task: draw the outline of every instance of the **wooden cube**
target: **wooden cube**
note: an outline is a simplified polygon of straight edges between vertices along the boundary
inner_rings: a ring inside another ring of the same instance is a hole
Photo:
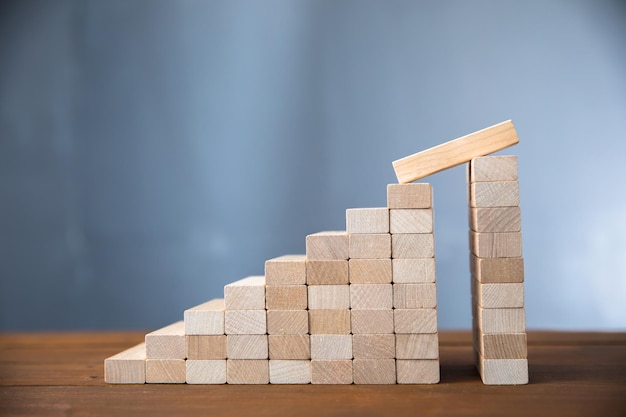
[[[479,258],[470,253],[470,270],[473,277],[483,283],[522,283],[524,280],[524,263],[523,258]]]
[[[316,334],[310,336],[311,348],[311,359],[352,359],[352,335],[314,335]]]
[[[350,312],[351,320],[351,330],[353,334],[389,334],[394,332],[394,310],[390,309],[385,310],[353,310]]]
[[[470,208],[470,226],[472,231],[479,232],[499,233],[508,232],[520,232],[521,228],[521,212],[519,207],[490,207],[488,208]]]
[[[267,333],[266,314],[266,310],[227,310],[225,313],[225,332],[227,335],[232,334],[237,334],[258,335]]]
[[[429,208],[427,209],[394,209],[390,210],[390,233],[395,234],[424,233],[433,233],[433,210]]]
[[[394,329],[396,334],[411,333],[437,333],[437,316],[436,309],[393,309],[394,319]]]
[[[310,340],[309,335],[268,335],[269,355],[270,360],[276,359],[285,360],[297,360],[310,359]]]
[[[435,384],[440,382],[440,368],[438,360],[406,360],[396,359],[397,379],[398,384]]]
[[[472,279],[472,291],[474,301],[480,306],[484,308],[519,308],[524,307],[524,287],[523,283],[502,283],[484,284],[479,282],[475,279]]]
[[[389,208],[355,208],[346,210],[346,229],[349,234],[360,234],[364,233],[371,234],[380,234],[389,233]]]
[[[185,334],[190,335],[224,335],[224,315],[225,305],[223,299],[214,299],[184,311]]]
[[[310,334],[350,334],[351,330],[350,314],[351,313],[349,309],[335,309],[331,310],[308,310]]]
[[[350,292],[349,285],[317,285],[315,286],[308,286],[308,298],[309,310],[318,309],[348,309],[350,305]]]
[[[222,360],[227,358],[226,339],[226,335],[186,335],[186,358],[193,360]]]
[[[351,359],[345,360],[312,359],[311,362],[311,384],[353,384],[353,362]]]
[[[145,343],[141,343],[108,358],[104,362],[104,379],[106,383],[115,384],[144,384],[146,381],[145,371],[146,351]]]
[[[265,276],[252,276],[229,284],[224,287],[224,298],[226,310],[256,310],[265,309]]]
[[[396,335],[392,334],[353,334],[353,355],[355,359],[395,359],[396,355],[396,349],[395,345]]]
[[[396,368],[395,359],[354,359],[353,364],[354,384],[396,384]]]
[[[470,231],[470,251],[479,258],[510,258],[522,256],[522,236],[521,232],[489,233],[481,233]]]
[[[268,285],[266,288],[266,306],[267,310],[305,310],[308,305],[307,285],[280,285],[272,286]]]
[[[227,335],[227,359],[268,359],[269,355],[268,342],[268,335]]]
[[[486,309],[474,303],[474,317],[476,318],[479,329],[485,334],[502,333],[522,333],[526,332],[525,313],[525,308],[506,308]]]
[[[349,266],[347,260],[322,260],[314,261],[309,260],[306,264],[307,285],[340,285],[349,283]]]
[[[518,163],[517,156],[485,156],[472,159],[469,164],[470,182],[495,181],[518,181]]]
[[[520,205],[519,186],[518,181],[499,181],[497,182],[478,182],[470,184],[470,207],[508,207]]]
[[[186,364],[184,359],[146,359],[146,383],[166,383],[170,384],[179,383],[186,383]]]
[[[227,371],[226,360],[192,360],[188,359],[186,362],[186,384],[225,384],[227,379]]]
[[[393,289],[392,284],[350,284],[350,307],[353,311],[358,309],[365,310],[390,309],[393,307]]]
[[[420,259],[392,259],[392,274],[394,283],[401,283],[405,284],[410,283],[434,283],[436,280],[436,271],[435,258],[424,258]]]
[[[437,332],[432,334],[396,334],[396,346],[395,357],[398,359],[439,359],[439,344]]]
[[[432,186],[428,183],[411,183],[407,184],[387,184],[387,206],[391,209],[409,209],[432,208]]]
[[[395,234],[391,235],[392,239],[392,258],[397,259],[434,258],[434,237],[432,233],[426,233],[424,234]]]
[[[309,331],[309,319],[307,310],[267,310],[267,324],[268,334],[272,335],[291,334],[307,334]]]
[[[302,285],[306,283],[306,269],[305,267],[306,255],[285,255],[265,261],[265,269],[266,285]]]
[[[309,384],[311,381],[311,361],[307,360],[269,360],[269,376],[271,384]]]
[[[239,360],[227,359],[227,384],[269,384],[269,360]]]
[[[417,284],[393,284],[393,307],[397,309],[410,309],[433,308],[437,307],[436,288],[436,283],[419,283]]]
[[[392,259],[349,259],[349,280],[351,284],[384,284],[392,282]]]
[[[387,234],[351,234],[349,237],[349,255],[350,259],[380,259],[391,258],[391,235]]]
[[[482,380],[485,385],[519,385],[528,384],[528,359],[479,359],[478,364],[478,369]]]
[[[306,256],[308,260],[346,260],[349,258],[348,235],[346,231],[326,231],[308,235],[306,238]]]
[[[478,353],[485,359],[527,359],[527,342],[526,333],[504,333],[500,334],[480,334],[478,338]]]
[[[151,359],[185,359],[185,326],[182,320],[147,334],[145,335],[146,353],[146,358]]]

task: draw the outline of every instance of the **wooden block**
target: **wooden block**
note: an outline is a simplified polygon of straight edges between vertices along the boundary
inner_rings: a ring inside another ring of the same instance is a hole
[[[346,260],[349,258],[348,235],[346,231],[326,231],[308,235],[306,238],[306,256],[308,260]]]
[[[351,234],[349,237],[349,247],[350,259],[383,259],[391,257],[391,234]]]
[[[420,259],[392,259],[392,277],[394,284],[399,283],[434,283],[436,280],[436,266],[434,258],[424,258]]]
[[[432,233],[426,233],[424,234],[395,234],[391,235],[392,239],[392,258],[397,259],[434,258],[434,237]]]
[[[353,310],[350,312],[351,320],[351,330],[353,334],[389,334],[394,332],[394,312],[391,308],[386,310]]]
[[[411,333],[418,333],[422,334],[427,333],[437,333],[437,314],[436,309],[394,309],[394,329],[396,334]]]
[[[504,333],[500,334],[479,334],[477,348],[481,356],[485,359],[527,359],[527,342],[526,333]]]
[[[349,285],[316,285],[314,286],[308,286],[308,300],[309,310],[318,309],[348,309],[350,305],[350,294]]]
[[[147,334],[145,335],[146,353],[146,358],[151,359],[185,359],[185,326],[182,320]]]
[[[224,335],[224,313],[225,305],[223,299],[214,299],[184,311],[185,334],[190,335]]]
[[[470,182],[497,181],[518,181],[518,161],[517,156],[487,156],[472,159],[469,164]]]
[[[270,360],[276,359],[285,360],[299,360],[310,359],[310,340],[309,335],[268,335],[269,355]]]
[[[485,385],[519,385],[528,384],[528,359],[484,359],[480,358],[478,362],[478,370]]]
[[[349,284],[349,265],[347,260],[322,260],[314,261],[308,260],[306,264],[306,277],[308,285],[334,285]]]
[[[317,360],[313,359],[311,362],[311,384],[353,384],[353,362],[351,359],[347,360]]]
[[[349,280],[351,284],[384,284],[392,282],[392,263],[391,259],[349,259]]]
[[[309,331],[309,322],[308,311],[304,310],[267,310],[267,324],[268,334],[272,335],[289,334],[307,334]]]
[[[335,309],[331,310],[308,310],[310,334],[350,334],[351,330],[350,314],[352,313],[347,309]]]
[[[266,286],[266,308],[269,310],[305,310],[308,305],[308,300],[307,285],[283,285],[269,286]]]
[[[237,360],[229,359],[227,362],[227,384],[269,384],[269,360]]]
[[[393,307],[393,288],[392,284],[350,284],[350,307],[353,311],[358,309],[363,310],[390,309]]]
[[[437,332],[432,334],[396,334],[396,346],[395,357],[398,359],[439,359],[439,344]]]
[[[226,335],[186,335],[186,358],[194,360],[218,360],[227,358],[226,339]]]
[[[481,332],[486,334],[501,333],[523,333],[526,331],[525,314],[525,308],[519,308],[487,309],[473,303],[474,312],[474,316],[477,320],[477,324]]]
[[[382,234],[389,233],[389,209],[385,207],[386,208],[355,208],[346,210],[346,229],[349,234]]]
[[[396,368],[395,359],[354,359],[353,364],[354,384],[396,384]]]
[[[411,309],[432,308],[436,308],[437,304],[436,291],[436,283],[420,283],[418,284],[393,284],[393,307],[399,309]]]
[[[394,334],[355,334],[353,337],[353,355],[355,359],[393,359],[396,357],[395,336]]]
[[[145,371],[146,351],[145,343],[141,343],[108,358],[104,362],[104,379],[106,383],[115,384],[144,384],[146,381]]]
[[[496,233],[479,233],[470,230],[470,249],[472,253],[478,257],[485,258],[494,258],[501,257],[505,258],[522,256],[522,236],[521,232]]]
[[[475,302],[480,306],[487,309],[494,308],[519,308],[524,307],[524,288],[523,283],[506,283],[484,284],[479,282],[475,279],[472,279],[472,291]]]
[[[408,183],[469,161],[475,158],[495,152],[518,143],[518,138],[513,123],[509,120],[462,137],[392,162],[399,183]]]
[[[433,233],[433,211],[430,209],[394,209],[390,210],[390,233],[395,234],[422,233]]]
[[[306,283],[306,269],[305,267],[306,255],[302,254],[303,255],[285,255],[265,261],[265,269],[266,285],[302,285]]]
[[[521,232],[521,212],[519,207],[496,207],[494,208],[470,208],[470,224],[471,230],[478,232]]]
[[[188,359],[186,362],[186,384],[226,384],[227,372],[226,360],[192,360]]]
[[[308,360],[269,360],[269,376],[271,384],[307,384],[311,383],[311,362]]]
[[[186,383],[186,364],[184,359],[146,359],[146,383]]]
[[[520,205],[519,186],[517,181],[499,181],[497,182],[479,182],[470,184],[470,207],[511,207]]]
[[[432,208],[432,186],[428,183],[414,183],[410,184],[387,184],[387,207],[390,209],[411,209]]]
[[[268,335],[227,335],[227,359],[268,359],[269,355],[268,344]]]
[[[265,276],[251,276],[235,282],[228,284],[224,287],[224,297],[226,310],[256,310],[265,309]]]
[[[401,360],[396,360],[397,376],[397,380],[398,384],[435,384],[440,382],[440,368],[438,360]]]
[[[519,283],[524,282],[524,263],[523,258],[479,258],[470,253],[470,270],[473,277],[483,283]]]
[[[239,334],[246,335],[259,335],[267,333],[266,316],[266,310],[227,310],[225,313],[225,333],[228,335],[235,335]]]
[[[337,335],[333,334],[329,335],[314,335],[316,334],[310,336],[311,348],[311,359],[352,359],[352,335]]]

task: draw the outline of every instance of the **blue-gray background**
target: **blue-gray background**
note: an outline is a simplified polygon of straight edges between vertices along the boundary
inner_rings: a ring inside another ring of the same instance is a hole
[[[385,206],[386,183],[395,182],[391,161],[510,118],[515,122],[521,144],[504,152],[519,155],[529,328],[626,329],[626,8],[624,2],[596,1],[262,1],[61,0],[57,1],[4,1],[0,7],[0,330],[57,329],[154,328],[182,318],[183,309],[222,294],[225,283],[263,272],[264,259],[304,251],[305,234],[344,227],[345,208]],[[470,326],[466,203],[464,166],[425,179],[434,185],[438,276],[439,322],[442,329]]]

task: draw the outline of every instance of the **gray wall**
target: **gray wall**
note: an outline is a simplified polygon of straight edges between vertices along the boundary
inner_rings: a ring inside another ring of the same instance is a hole
[[[506,152],[519,155],[529,328],[626,329],[626,169],[626,9],[623,2],[591,1],[482,2],[346,1],[62,1],[4,1],[0,7],[0,330],[135,328],[154,328],[182,318],[183,309],[222,294],[224,284],[262,271],[265,258],[304,251],[305,234],[344,227],[345,208],[385,205],[386,183],[395,182],[391,161],[512,117],[522,143]],[[464,166],[425,179],[435,186],[436,244],[440,327],[445,328],[470,326],[470,315],[465,182]]]

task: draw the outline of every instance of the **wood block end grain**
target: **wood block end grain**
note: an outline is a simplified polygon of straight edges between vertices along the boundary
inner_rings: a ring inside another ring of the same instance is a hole
[[[104,379],[106,383],[115,384],[144,384],[146,381],[145,372],[146,350],[145,343],[141,343],[110,357],[104,360]]]

